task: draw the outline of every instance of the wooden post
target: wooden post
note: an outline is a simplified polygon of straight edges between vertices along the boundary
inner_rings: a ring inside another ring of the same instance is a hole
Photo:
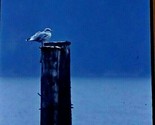
[[[41,120],[41,125],[71,125],[71,101],[70,82],[70,50],[69,46],[71,43],[66,41],[66,42],[46,43],[44,43],[44,45],[41,49],[41,63],[42,67],[41,76]]]

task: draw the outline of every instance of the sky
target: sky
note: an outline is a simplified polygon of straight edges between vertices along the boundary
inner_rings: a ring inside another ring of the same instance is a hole
[[[59,0],[21,0],[23,1],[15,0],[2,0],[1,31],[1,44],[0,59],[1,57],[0,74],[1,77],[29,77],[40,76],[41,67],[40,62],[40,51],[38,43],[29,43],[24,40],[36,32],[50,26],[53,30],[53,36],[51,41],[71,41],[71,72],[72,76],[83,77],[120,77],[124,76],[131,77],[143,77],[150,76],[150,31],[149,0],[116,0],[118,1],[110,0]]]

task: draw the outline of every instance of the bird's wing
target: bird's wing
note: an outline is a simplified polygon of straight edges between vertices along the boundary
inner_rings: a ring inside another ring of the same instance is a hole
[[[44,33],[40,31],[38,31],[38,32],[34,34],[34,35],[30,37],[30,41],[41,41],[44,35]]]
[[[46,39],[48,35],[46,32],[38,32],[32,36],[32,40],[35,41],[39,41],[37,42],[41,41],[39,42],[46,40]]]
[[[45,41],[51,37],[51,33],[43,31],[41,32],[42,31],[38,31],[38,32],[34,34],[34,35],[27,39],[27,41],[36,41],[41,42]]]
[[[39,31],[32,36],[31,37],[31,38],[35,39],[42,33]]]
[[[40,40],[42,40],[49,35],[45,32],[40,32],[38,38],[39,36]]]
[[[31,36],[30,38],[26,39],[26,41],[35,41],[35,39],[39,36],[40,32],[39,30],[38,32]]]

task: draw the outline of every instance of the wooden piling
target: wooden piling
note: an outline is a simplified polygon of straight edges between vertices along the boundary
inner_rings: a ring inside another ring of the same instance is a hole
[[[44,46],[41,47],[41,95],[40,93],[41,99],[41,119],[40,124],[43,125],[70,125],[72,124],[71,119],[71,100],[70,81],[70,49],[69,45],[72,43],[65,41],[67,42],[44,43]]]

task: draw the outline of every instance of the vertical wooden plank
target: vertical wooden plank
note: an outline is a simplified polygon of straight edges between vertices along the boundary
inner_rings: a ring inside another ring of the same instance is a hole
[[[59,110],[60,116],[59,125],[71,125],[71,98],[67,98],[72,96],[69,94],[71,93],[70,90],[70,50],[68,46],[64,46],[62,50],[61,49],[60,65],[60,79],[59,83],[61,84],[59,90],[60,88],[59,98],[60,96],[59,100],[60,104],[59,102]]]

